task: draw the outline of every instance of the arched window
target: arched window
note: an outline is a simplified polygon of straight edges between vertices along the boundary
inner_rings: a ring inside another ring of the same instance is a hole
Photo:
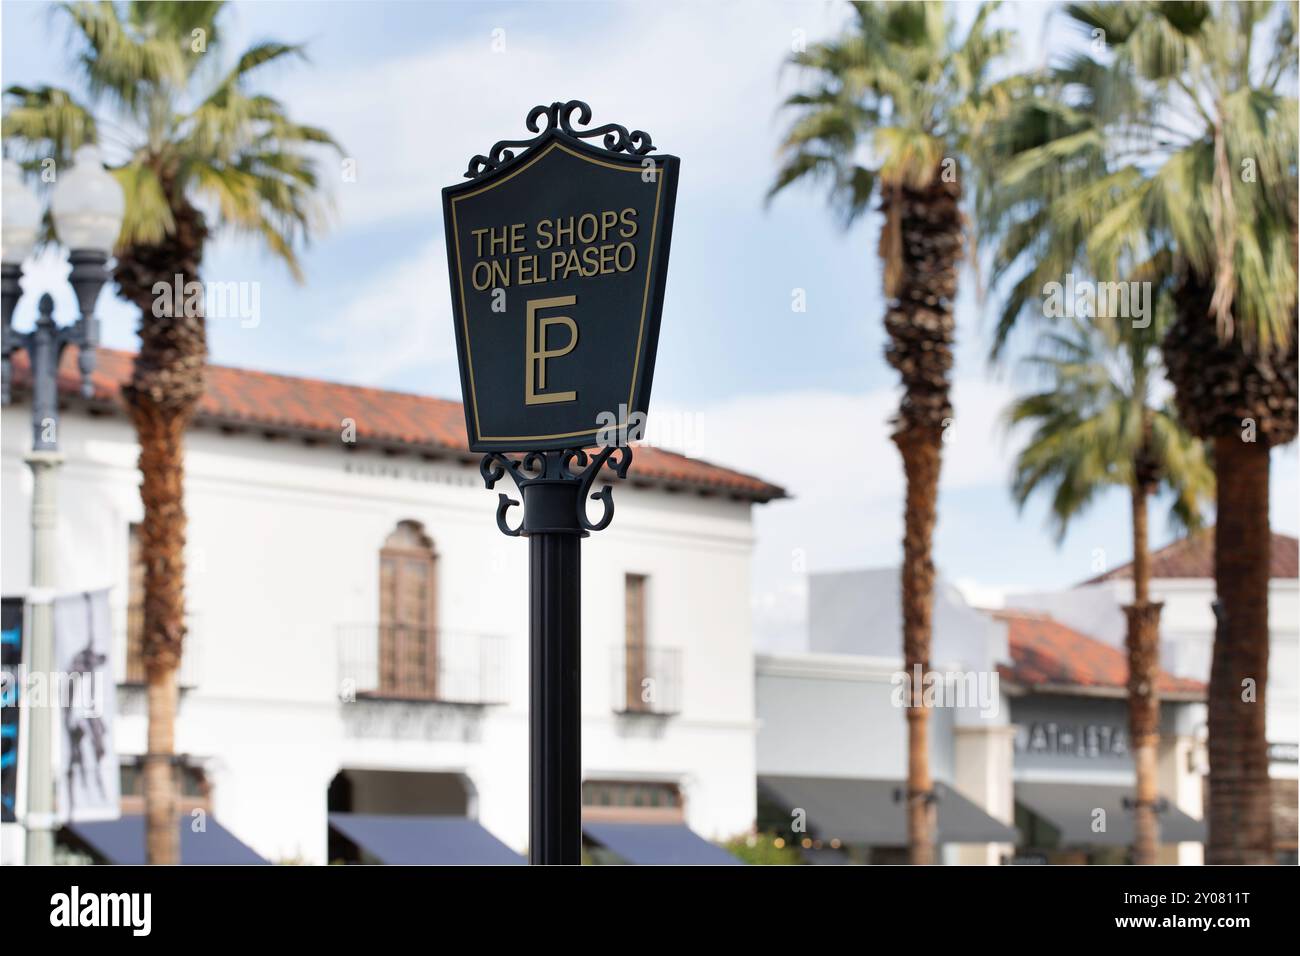
[[[379,679],[381,692],[392,696],[422,698],[437,698],[439,671],[437,629],[436,556],[432,542],[418,522],[406,520],[399,523],[386,539],[380,554],[380,576]]]

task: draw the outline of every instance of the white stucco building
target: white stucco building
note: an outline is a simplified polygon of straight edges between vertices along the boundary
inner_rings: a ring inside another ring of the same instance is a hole
[[[1297,575],[1300,545],[1294,537],[1274,533],[1271,541],[1269,604],[1269,678],[1265,700],[1271,776],[1273,780],[1274,840],[1280,860],[1294,863],[1297,850],[1297,779],[1300,775],[1297,753],[1300,749],[1300,579]],[[1160,666],[1176,676],[1209,682],[1215,627],[1213,604],[1215,597],[1213,534],[1208,530],[1194,537],[1181,539],[1152,553],[1151,600],[1163,603],[1160,621]],[[1123,565],[1068,589],[1011,595],[1006,599],[1010,606],[1039,609],[1115,647],[1123,648],[1126,624],[1122,607],[1132,601],[1131,565]],[[1205,729],[1202,711],[1197,732],[1203,740]]]
[[[189,515],[186,592],[190,636],[183,669],[176,749],[186,755],[186,800],[207,805],[217,820],[267,859],[322,863],[341,852],[327,813],[466,815],[519,853],[527,845],[527,544],[500,534],[494,520],[497,495],[484,489],[475,456],[464,450],[461,406],[453,402],[213,366],[203,404],[187,439],[186,507]],[[647,447],[636,451],[629,479],[615,490],[615,522],[583,543],[583,771],[589,819],[681,821],[706,839],[724,840],[753,826],[755,801],[755,729],[750,611],[751,508],[783,494],[780,489],[742,474]],[[101,350],[94,400],[79,399],[69,374],[59,438],[66,461],[58,474],[60,591],[110,587],[120,650],[117,737],[124,765],[124,807],[139,810],[138,783],[130,759],[145,750],[145,716],[137,653],[139,572],[133,562],[133,525],[141,519],[135,440],[116,391],[129,374],[130,354]],[[3,416],[3,592],[20,596],[28,586],[30,558],[30,410],[20,386]]]
[[[969,606],[956,589],[939,578],[934,594],[931,671],[935,679],[929,717],[929,761],[937,802],[937,837],[943,863],[1122,863],[1133,838],[1132,812],[1124,803],[1135,787],[1125,708],[1127,664],[1123,652],[1044,613],[1021,610],[986,611]],[[907,684],[902,667],[899,570],[888,568],[809,575],[809,653],[759,656],[757,666],[759,824],[806,846],[815,862],[904,862],[907,820],[900,798],[907,776]],[[1202,861],[1202,809],[1195,729],[1204,711],[1204,684],[1162,672],[1158,787],[1167,804],[1162,819],[1161,862],[1190,864]]]
[[[756,677],[759,719],[758,768],[760,789],[777,807],[806,809],[809,826],[820,835],[854,849],[844,857],[859,862],[892,863],[905,862],[906,818],[897,791],[906,785],[908,744],[905,701],[899,690],[903,670],[898,568],[810,574],[808,599],[809,653],[760,655]],[[999,683],[998,664],[1009,659],[1005,629],[964,602],[957,590],[939,580],[934,598],[932,671],[945,675],[945,702],[929,711],[930,769],[938,789],[938,838],[945,863],[995,864],[1010,853],[1015,841],[1011,775],[1013,730],[1007,698]]]

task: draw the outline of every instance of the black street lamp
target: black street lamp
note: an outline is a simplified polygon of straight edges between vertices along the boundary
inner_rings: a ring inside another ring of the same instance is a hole
[[[21,292],[22,263],[35,247],[41,220],[40,201],[26,188],[19,165],[7,158],[3,164],[3,224],[2,293],[3,311],[3,404],[11,402],[12,353],[24,349],[29,357],[33,447],[26,459],[33,472],[32,523],[32,572],[28,600],[31,626],[26,673],[51,676],[54,669],[52,603],[56,584],[55,537],[57,514],[55,471],[62,461],[58,440],[58,368],[63,350],[70,345],[78,346],[83,395],[90,398],[100,326],[93,313],[96,299],[108,276],[106,264],[121,227],[125,200],[119,183],[104,169],[97,147],[86,145],[77,150],[72,167],[60,170],[51,197],[51,213],[60,241],[70,249],[71,282],[77,298],[80,316],[72,326],[59,327],[53,319],[54,299],[44,293],[38,303],[38,317],[32,331],[16,332],[11,323]],[[54,775],[52,764],[53,701],[48,706],[28,709],[27,805],[23,820],[26,831],[26,864],[53,863]]]

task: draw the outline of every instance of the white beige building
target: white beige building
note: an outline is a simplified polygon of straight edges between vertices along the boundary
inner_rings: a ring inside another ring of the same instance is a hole
[[[360,852],[326,820],[329,813],[453,815],[472,819],[516,852],[527,846],[527,544],[498,533],[494,518],[497,496],[483,488],[477,457],[466,452],[459,403],[213,366],[200,412],[187,438],[187,641],[177,733],[187,803],[208,806],[216,820],[267,859],[319,862]],[[590,820],[682,823],[704,838],[723,841],[752,827],[755,807],[753,669],[750,614],[751,509],[783,493],[758,479],[656,449],[637,449],[629,478],[616,489],[614,524],[583,542],[583,797]],[[58,565],[60,591],[110,588],[119,641],[117,738],[123,761],[124,809],[140,810],[139,783],[131,758],[145,751],[145,719],[138,650],[141,573],[133,541],[141,515],[134,435],[120,405],[117,386],[129,376],[130,354],[101,350],[94,399],[81,400],[68,374],[60,434]],[[3,592],[20,596],[28,588],[30,557],[30,416],[19,367],[15,401],[3,413]],[[652,687],[643,700],[628,688]]]
[[[1279,861],[1295,863],[1297,851],[1297,779],[1300,775],[1297,755],[1300,750],[1300,579],[1296,573],[1300,557],[1300,541],[1287,535],[1271,536],[1269,606],[1270,655],[1266,721],[1273,788],[1274,841]],[[1215,625],[1213,605],[1215,598],[1213,533],[1209,529],[1198,535],[1176,541],[1152,553],[1151,600],[1162,602],[1160,626],[1160,665],[1175,676],[1205,682],[1209,680]],[[1131,565],[1120,566],[1069,589],[1008,596],[1008,605],[1039,609],[1113,647],[1122,648],[1126,626],[1122,607],[1132,601]],[[1205,735],[1205,714],[1198,710],[1193,732],[1202,742]],[[1203,747],[1189,755],[1204,772]]]
[[[924,698],[930,709],[930,769],[936,784],[938,841],[943,863],[1123,863],[1133,836],[1132,813],[1125,804],[1134,787],[1125,708],[1126,661],[1123,652],[1044,613],[1022,610],[987,612],[971,607],[941,578],[936,585],[931,668],[936,696]],[[760,655],[757,666],[759,825],[807,845],[817,862],[897,863],[906,860],[906,817],[900,798],[907,776],[907,684],[902,683],[899,571],[893,568],[809,576],[809,654]],[[1159,790],[1167,802],[1162,819],[1161,860],[1170,863],[1200,863],[1203,835],[1196,729],[1203,715],[1204,684],[1163,672],[1158,686],[1162,697]]]

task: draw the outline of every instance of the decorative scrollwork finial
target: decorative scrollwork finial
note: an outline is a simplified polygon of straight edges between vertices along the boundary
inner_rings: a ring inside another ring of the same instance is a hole
[[[613,488],[607,484],[594,494],[589,494],[592,487],[605,469],[621,480],[626,477],[633,458],[630,446],[603,446],[594,456],[582,449],[576,448],[559,451],[534,451],[524,454],[523,459],[514,459],[500,452],[488,452],[480,462],[480,473],[487,488],[491,489],[509,473],[522,497],[527,497],[529,485],[564,485],[572,490],[572,505],[565,504],[567,530],[584,535],[589,532],[602,530],[609,526],[614,515]],[[530,532],[523,523],[512,528],[507,520],[509,509],[521,503],[500,492],[496,517],[499,530],[507,536],[518,536]],[[600,501],[603,507],[601,518],[593,522],[587,514],[586,500]],[[525,522],[529,511],[525,506]]]
[[[470,161],[464,176],[471,179],[479,177],[514,159],[519,153],[534,146],[554,130],[577,139],[601,138],[604,150],[615,153],[623,152],[633,155],[645,155],[655,149],[649,134],[642,130],[631,130],[619,124],[610,123],[594,128],[580,128],[590,123],[592,112],[589,104],[578,100],[536,106],[527,114],[526,129],[535,134],[531,139],[498,141],[487,154],[475,155]]]

